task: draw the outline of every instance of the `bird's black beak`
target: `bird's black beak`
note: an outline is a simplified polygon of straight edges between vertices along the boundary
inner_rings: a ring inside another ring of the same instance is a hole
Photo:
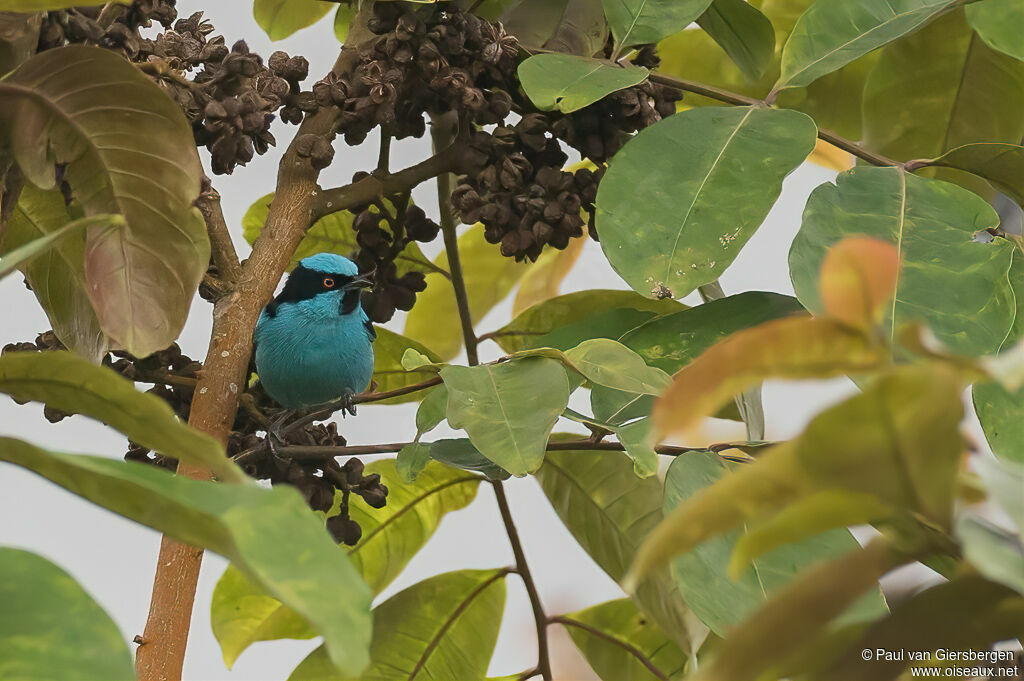
[[[375,270],[358,276],[354,278],[346,285],[345,289],[356,289],[373,287],[374,283],[372,278],[375,273]]]

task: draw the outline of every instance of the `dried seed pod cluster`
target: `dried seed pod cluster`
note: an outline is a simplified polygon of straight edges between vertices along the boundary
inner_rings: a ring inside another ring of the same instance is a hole
[[[315,85],[313,91],[320,106],[336,106],[340,109],[336,129],[350,145],[360,144],[374,127],[385,126],[388,133],[398,139],[421,136],[425,130],[424,115],[457,111],[465,124],[485,125],[502,121],[512,109],[511,94],[518,84],[514,76],[518,45],[500,26],[441,4],[420,7],[394,2],[377,2],[367,27],[377,36],[360,46],[360,62],[349,78],[332,74]]]
[[[411,242],[428,242],[437,237],[440,227],[436,222],[428,218],[422,209],[408,203],[408,197],[404,197],[397,206],[381,201],[353,209],[355,216],[353,222],[358,249],[352,257],[362,272],[373,272],[374,286],[362,293],[362,306],[372,321],[382,323],[389,321],[397,310],[408,311],[413,307],[417,294],[426,288],[425,274],[415,270],[400,272],[396,260]]]
[[[244,40],[228,47],[223,36],[212,36],[214,27],[198,11],[187,18],[178,19],[174,0],[137,0],[126,6],[114,4],[107,10],[98,7],[81,7],[47,13],[41,31],[39,50],[48,49],[70,43],[85,43],[121,51],[131,61],[148,65],[148,71],[180,106],[191,123],[197,146],[205,146],[211,152],[213,173],[231,173],[237,165],[243,165],[276,143],[269,130],[270,124],[278,112],[283,121],[296,124],[317,107],[313,92],[301,90],[301,82],[307,77],[308,63],[303,57],[292,57],[281,51],[273,53],[267,62],[249,50]],[[150,26],[156,20],[165,30],[152,38],[143,37],[139,30]],[[331,157],[321,148],[316,148],[317,160]]]

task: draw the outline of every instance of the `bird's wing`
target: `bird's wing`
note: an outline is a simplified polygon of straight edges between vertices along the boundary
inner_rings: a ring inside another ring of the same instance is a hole
[[[377,335],[373,326],[372,322],[368,319],[364,319],[363,323],[366,330],[372,342],[376,339]]]

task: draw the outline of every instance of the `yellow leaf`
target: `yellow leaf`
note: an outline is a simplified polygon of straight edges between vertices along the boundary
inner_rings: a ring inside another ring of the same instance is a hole
[[[780,319],[735,333],[710,348],[674,376],[673,383],[656,403],[652,413],[656,440],[684,431],[698,421],[713,414],[735,395],[770,378],[793,379],[827,377],[872,370],[880,367],[887,360],[884,348],[875,344],[861,331],[831,320],[801,317]]]
[[[583,236],[572,239],[563,251],[548,247],[525,274],[516,294],[513,306],[514,317],[535,304],[545,301],[558,295],[561,284],[569,273],[581,254],[588,237]]]
[[[819,289],[826,313],[833,318],[854,326],[868,328],[878,320],[878,313],[886,303],[891,302],[900,271],[899,253],[896,247],[889,242],[865,236],[851,236],[843,239],[830,249],[821,267]]]
[[[839,172],[843,172],[854,168],[854,156],[848,152],[836,147],[829,143],[819,139],[814,149],[807,160],[819,166]]]

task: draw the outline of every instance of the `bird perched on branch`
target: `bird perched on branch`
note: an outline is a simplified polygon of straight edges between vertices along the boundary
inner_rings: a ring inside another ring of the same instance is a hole
[[[262,311],[254,331],[255,365],[259,379],[268,395],[288,410],[267,430],[274,431],[294,411],[338,400],[347,400],[367,387],[370,381],[374,363],[372,343],[377,335],[360,302],[360,290],[371,285],[369,276],[359,276],[357,266],[347,258],[332,253],[319,253],[302,259],[288,277],[282,290]],[[351,402],[342,402],[343,409],[355,414]]]

